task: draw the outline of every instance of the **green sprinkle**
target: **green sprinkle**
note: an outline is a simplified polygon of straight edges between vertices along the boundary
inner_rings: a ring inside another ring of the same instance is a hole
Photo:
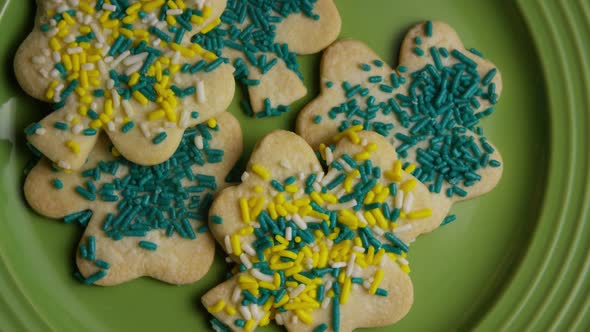
[[[140,241],[139,243],[139,247],[140,247],[147,250],[153,251],[157,250],[157,244],[154,243],[149,241]]]
[[[61,190],[63,188],[63,184],[61,180],[59,179],[55,179],[54,178],[53,185],[56,189]]]
[[[155,144],[159,144],[163,142],[167,137],[167,133],[165,132],[160,132],[155,138],[154,136],[153,143]]]
[[[457,219],[456,215],[453,214],[451,215],[446,216],[444,220],[442,221],[440,225],[443,226],[455,221]]]
[[[214,215],[210,217],[212,223],[213,222],[215,224],[221,224],[223,223],[223,219],[220,216]]]
[[[66,123],[62,122],[55,122],[54,124],[54,128],[64,131],[68,129],[68,125]]]

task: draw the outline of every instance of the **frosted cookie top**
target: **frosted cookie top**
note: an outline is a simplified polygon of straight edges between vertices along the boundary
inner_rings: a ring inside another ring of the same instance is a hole
[[[32,144],[62,168],[77,169],[82,165],[95,142],[99,130],[105,130],[119,151],[127,158],[140,164],[150,165],[159,163],[169,158],[179,145],[183,129],[197,124],[225,110],[231,101],[234,91],[231,66],[213,53],[190,41],[192,36],[209,32],[219,24],[225,1],[200,0],[196,1],[94,1],[81,0],[77,1],[40,1],[35,29],[20,48],[15,61],[15,69],[19,82],[28,93],[40,99],[53,103],[53,113],[27,129],[28,138]]]
[[[239,267],[234,277],[205,295],[203,301],[211,313],[232,329],[249,331],[258,325],[267,325],[272,318],[292,331],[319,329],[349,330],[353,328],[385,325],[398,320],[407,312],[412,301],[411,282],[405,274],[409,272],[407,236],[413,225],[425,222],[433,216],[429,194],[426,187],[402,169],[402,163],[392,158],[391,147],[384,138],[369,132],[347,131],[337,137],[339,142],[327,158],[329,169],[325,174],[311,148],[299,137],[290,132],[276,131],[266,136],[256,147],[241,185],[224,190],[215,200],[210,212],[210,224],[213,235]],[[354,317],[353,312],[363,307],[367,317]]]
[[[145,275],[174,284],[183,284],[197,281],[207,272],[213,260],[214,242],[208,232],[207,215],[215,193],[226,186],[225,178],[242,153],[242,138],[239,123],[230,113],[223,113],[219,118],[186,130],[180,145],[172,157],[164,163],[153,166],[141,166],[122,158],[103,134],[86,164],[78,171],[59,171],[44,159],[37,164],[27,176],[24,187],[25,197],[33,209],[43,215],[53,218],[64,218],[65,223],[78,223],[85,227],[85,232],[78,251],[77,261],[82,281],[87,284],[114,285]]]

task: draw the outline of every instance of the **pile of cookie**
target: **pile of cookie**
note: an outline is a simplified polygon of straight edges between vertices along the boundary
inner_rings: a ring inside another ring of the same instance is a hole
[[[76,253],[77,278],[86,285],[116,285],[145,275],[172,284],[195,283],[207,273],[213,261],[216,241],[234,264],[230,277],[201,298],[216,330],[250,331],[274,321],[292,331],[341,331],[392,324],[407,314],[414,300],[408,258],[409,245],[419,236],[455,219],[448,213],[453,203],[492,191],[502,175],[502,159],[496,148],[484,135],[480,120],[492,114],[503,87],[499,71],[475,49],[466,50],[455,31],[443,22],[428,21],[411,28],[402,43],[399,65],[393,70],[361,41],[337,40],[342,21],[332,0],[259,1],[231,0],[167,0],[139,1],[102,0],[40,1],[35,27],[14,58],[17,80],[28,94],[53,106],[49,115],[25,129],[28,145],[39,161],[28,171],[23,191],[30,206],[41,215],[81,225],[85,230]],[[228,182],[230,172],[242,154],[242,127],[227,110],[234,95],[236,82],[249,92],[241,104],[247,113],[256,117],[279,116],[306,93],[296,55],[322,52],[320,95],[299,112],[296,133],[281,130],[268,133],[255,147],[239,184]]]

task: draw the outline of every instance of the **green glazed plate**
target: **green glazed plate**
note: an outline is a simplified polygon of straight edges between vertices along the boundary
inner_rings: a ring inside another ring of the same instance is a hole
[[[452,211],[458,215],[458,221],[421,238],[412,246],[411,259],[416,304],[401,323],[375,331],[443,331],[452,330],[501,331],[590,331],[590,284],[587,280],[590,268],[590,226],[588,222],[590,206],[590,159],[588,145],[590,141],[590,47],[590,0],[506,0],[484,1],[460,0],[448,1],[336,0],[343,19],[342,36],[364,41],[380,55],[394,64],[403,34],[414,23],[427,19],[445,20],[456,29],[467,46],[479,49],[501,69],[504,82],[504,93],[494,116],[483,123],[486,133],[502,152],[505,163],[505,173],[500,185],[491,193],[477,200],[456,205]],[[0,1],[0,331],[200,331],[208,328],[207,316],[199,301],[201,295],[223,279],[226,269],[221,254],[205,279],[193,285],[177,287],[145,278],[110,288],[82,286],[72,278],[75,250],[81,229],[38,216],[28,208],[22,197],[23,167],[31,156],[24,145],[24,126],[45,116],[47,106],[36,102],[21,91],[12,74],[12,59],[18,46],[32,27],[35,5],[33,0]],[[279,118],[258,120],[245,117],[238,106],[241,96],[237,94],[230,111],[240,118],[244,129],[247,157],[257,139],[272,129],[281,128],[291,129],[297,111],[318,93],[319,55],[300,58],[309,93],[290,113]]]

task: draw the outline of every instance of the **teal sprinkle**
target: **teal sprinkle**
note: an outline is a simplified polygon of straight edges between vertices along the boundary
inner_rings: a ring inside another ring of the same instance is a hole
[[[327,324],[325,323],[321,323],[323,324],[319,325],[315,328],[314,328],[313,332],[325,332],[328,328]]]
[[[367,64],[360,64],[360,68],[364,71],[369,71],[371,70],[371,66]]]
[[[106,270],[108,270],[110,268],[110,264],[102,260],[98,259],[95,261],[95,265],[100,268]]]
[[[97,130],[92,128],[87,128],[82,131],[82,132],[84,136],[95,136],[97,134]]]
[[[56,189],[61,190],[63,187],[63,182],[59,179],[54,179],[53,184],[53,185]]]
[[[149,241],[140,241],[138,245],[142,248],[148,250],[153,251],[157,250],[158,245],[154,243]]]
[[[314,115],[313,122],[316,124],[318,124],[322,122],[322,116],[320,115],[316,115],[315,117]]]
[[[54,124],[54,128],[64,131],[68,129],[68,125],[66,123],[62,122],[55,122]]]
[[[444,220],[442,221],[440,225],[443,226],[455,221],[457,218],[457,216],[453,214],[451,215],[446,216]]]
[[[83,280],[83,283],[87,285],[91,285],[95,283],[106,276],[107,274],[107,272],[103,270],[100,270],[87,278]]]
[[[376,295],[385,297],[389,295],[388,294],[387,290],[380,288],[378,288],[375,293]]]
[[[397,69],[400,73],[404,73],[407,72],[407,67],[401,65],[400,66],[399,65]]]
[[[329,81],[327,82],[326,83],[326,87],[331,88],[333,87],[333,82]]]
[[[422,56],[424,55],[424,51],[420,48],[419,47],[415,47],[413,50],[414,54],[419,55],[417,56]]]
[[[422,43],[422,39],[418,36],[416,36],[414,41],[416,45],[421,45]]]
[[[167,137],[167,133],[165,132],[161,132],[152,140],[154,144],[159,144],[163,142]]]
[[[500,167],[501,165],[501,163],[499,161],[495,160],[491,160],[489,163],[490,166],[493,167]]]
[[[425,33],[427,37],[432,37],[433,31],[433,23],[431,21],[427,21],[425,27]]]
[[[384,65],[383,61],[377,59],[373,61],[373,64],[378,67],[382,67]]]
[[[135,125],[133,121],[131,121],[127,122],[124,126],[123,124],[122,131],[124,133],[126,133],[134,127]]]
[[[223,219],[220,216],[214,215],[210,217],[212,223],[213,222],[215,224],[221,224],[223,223]]]
[[[474,54],[482,58],[484,58],[484,56],[481,52],[474,48],[470,48],[469,51]]]

